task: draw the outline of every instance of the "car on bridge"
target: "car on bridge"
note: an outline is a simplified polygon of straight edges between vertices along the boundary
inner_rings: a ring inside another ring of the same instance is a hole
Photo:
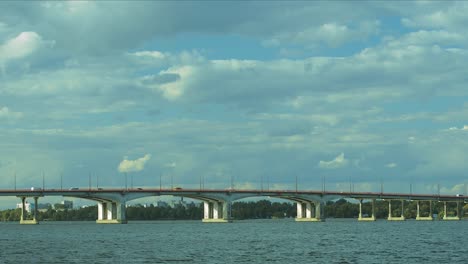
[[[40,187],[31,187],[31,191],[40,191],[43,189]]]
[[[79,188],[77,187],[73,187],[69,188],[69,190],[79,190]]]

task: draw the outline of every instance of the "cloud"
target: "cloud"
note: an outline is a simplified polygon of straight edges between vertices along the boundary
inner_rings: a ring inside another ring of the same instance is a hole
[[[146,163],[151,157],[151,154],[147,154],[143,157],[139,158],[135,160],[128,160],[126,156],[123,161],[119,164],[118,169],[119,172],[137,172],[143,170]]]
[[[28,56],[38,50],[44,42],[41,36],[35,32],[22,32],[17,36],[7,41],[7,42],[0,46],[0,61],[7,61],[16,59],[20,59]]]
[[[207,3],[178,2],[154,2],[128,3],[124,2],[108,3],[104,1],[92,2],[88,1],[78,2],[70,2],[46,3],[3,5],[0,11],[0,17],[5,18],[5,23],[14,24],[32,29],[56,40],[60,48],[69,49],[87,54],[106,53],[124,49],[128,50],[145,42],[163,37],[172,36],[189,32],[196,32],[202,34],[218,34],[222,32],[268,38],[286,32],[293,32],[300,33],[315,25],[330,24],[335,26],[325,29],[327,35],[334,39],[341,37],[335,35],[341,31],[341,25],[360,19],[370,20],[375,17],[374,10],[364,8],[345,3],[309,3],[305,2],[292,4],[280,3],[267,4],[260,2],[243,1],[239,2]],[[353,12],[347,12],[349,8],[353,8]],[[17,22],[21,17],[23,23]]]
[[[346,174],[359,175],[356,183],[375,180],[374,175],[387,174],[396,169],[401,170],[398,179],[409,174],[420,180],[460,182],[466,170],[466,127],[461,122],[467,119],[468,107],[459,109],[468,96],[466,86],[467,36],[463,20],[455,26],[439,27],[407,28],[397,22],[402,14],[417,22],[422,13],[435,14],[440,9],[444,14],[453,8],[412,8],[413,4],[364,3],[358,7],[350,3],[266,3],[252,2],[209,4],[205,6],[190,2],[143,2],[139,4],[95,2],[63,2],[0,4],[0,64],[8,65],[0,85],[0,156],[30,157],[29,151],[40,154],[46,151],[58,164],[39,161],[23,165],[32,173],[46,167],[62,166],[78,185],[89,169],[110,178],[119,159],[119,171],[153,170],[157,166],[144,166],[149,158],[130,160],[119,155],[131,149],[141,154],[158,152],[159,166],[174,171],[175,161],[180,182],[187,182],[195,175],[216,175],[217,168],[226,168],[230,175],[240,175],[239,182],[256,182],[260,174],[268,174],[280,184],[295,182],[284,176],[296,173],[313,174],[323,172],[342,181]],[[343,154],[337,157],[323,156],[323,149],[335,154],[346,149],[348,157],[361,157],[347,160]],[[281,56],[282,48],[298,50],[297,55]],[[53,50],[44,48],[45,40],[57,40]],[[260,45],[269,39],[271,45],[267,50]],[[439,129],[455,125],[450,133]],[[81,169],[74,166],[77,162],[83,165]],[[466,9],[458,16],[464,19]],[[393,170],[390,162],[398,162]]]
[[[299,44],[311,47],[316,47],[320,44],[325,44],[332,47],[337,47],[351,41],[365,41],[370,36],[378,32],[379,22],[377,21],[366,21],[355,27],[335,22],[325,23],[318,25],[313,25],[299,31],[293,30],[281,33],[273,38],[262,42],[266,46],[277,46],[282,44],[291,43]]]
[[[134,56],[141,57],[148,57],[154,59],[163,59],[167,56],[163,53],[159,51],[141,51],[133,53]]]
[[[339,155],[334,159],[330,161],[322,161],[322,159],[319,163],[319,167],[325,169],[335,169],[347,166],[347,165],[349,161],[344,157],[344,153],[342,153]]]
[[[464,125],[462,128],[452,127],[451,127],[447,130],[452,131],[468,131],[468,125]]]
[[[8,107],[0,107],[0,119],[17,119],[22,117],[24,113],[18,112],[11,111]]]
[[[466,31],[466,24],[468,21],[466,14],[468,10],[468,5],[464,2],[455,2],[450,5],[445,5],[441,7],[437,8],[430,9],[425,12],[417,12],[411,17],[402,19],[402,23],[406,26],[411,27],[440,28],[454,29],[459,30]],[[432,7],[438,7],[435,3]]]
[[[389,163],[384,166],[388,168],[393,168],[397,167],[397,164],[395,163]]]
[[[174,82],[180,79],[180,75],[179,74],[169,73],[161,73],[157,75],[154,75],[144,76],[141,81],[142,81],[142,84],[148,84],[146,85],[157,84],[162,84]]]
[[[458,183],[460,184],[456,184],[450,187],[450,186],[441,187],[440,192],[444,194],[462,194],[466,195],[467,187],[467,185],[463,183],[464,184]]]

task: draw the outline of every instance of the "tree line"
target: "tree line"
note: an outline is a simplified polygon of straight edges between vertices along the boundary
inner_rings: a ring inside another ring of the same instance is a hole
[[[203,216],[203,204],[196,204],[192,203],[185,206],[179,204],[172,207],[167,206],[163,207],[137,205],[126,207],[127,220],[200,220]],[[272,202],[268,200],[260,200],[258,201],[242,201],[233,203],[231,213],[232,217],[237,220],[248,219],[291,218],[296,217],[296,204],[288,202]],[[85,208],[73,209],[61,209],[57,210],[50,208],[46,210],[39,211],[37,217],[39,221],[95,221],[97,218],[97,206],[90,206]],[[357,218],[359,213],[359,204],[350,202],[344,199],[326,202],[324,210],[325,217],[330,218]],[[21,214],[21,209],[9,209],[0,211],[0,221],[19,221]],[[375,206],[376,218],[384,219],[388,217],[388,201],[376,201]],[[403,214],[407,219],[416,217],[416,201],[405,201]],[[433,213],[438,215],[438,217],[442,217],[444,212],[443,203],[433,203]],[[401,212],[401,203],[395,200],[392,204],[392,216],[400,216]],[[428,216],[429,210],[429,202],[420,202],[420,208],[421,216]],[[363,214],[371,215],[372,208],[370,202],[363,202]],[[450,205],[448,209],[448,215],[456,215],[456,210],[454,205]],[[468,204],[465,204],[463,212],[468,213]]]

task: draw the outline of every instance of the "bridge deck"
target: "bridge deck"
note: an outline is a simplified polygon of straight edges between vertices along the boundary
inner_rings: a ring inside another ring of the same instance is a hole
[[[418,194],[396,193],[364,192],[346,192],[328,191],[284,190],[246,190],[224,189],[183,189],[179,188],[175,189],[143,188],[124,189],[120,188],[106,189],[86,188],[68,189],[69,190],[53,189],[34,190],[26,189],[18,189],[14,190],[8,189],[0,189],[0,196],[23,196],[27,197],[38,196],[86,196],[92,194],[122,194],[139,193],[157,196],[164,195],[172,195],[179,196],[190,195],[219,194],[226,195],[241,194],[255,196],[290,197],[304,195],[313,195],[323,197],[335,196],[339,198],[370,199],[420,200],[451,201],[462,201],[467,202],[467,197],[459,195]]]

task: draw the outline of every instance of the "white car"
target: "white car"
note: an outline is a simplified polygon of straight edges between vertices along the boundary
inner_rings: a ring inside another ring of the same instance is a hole
[[[31,187],[31,191],[41,191],[42,189],[43,188],[37,187]]]

